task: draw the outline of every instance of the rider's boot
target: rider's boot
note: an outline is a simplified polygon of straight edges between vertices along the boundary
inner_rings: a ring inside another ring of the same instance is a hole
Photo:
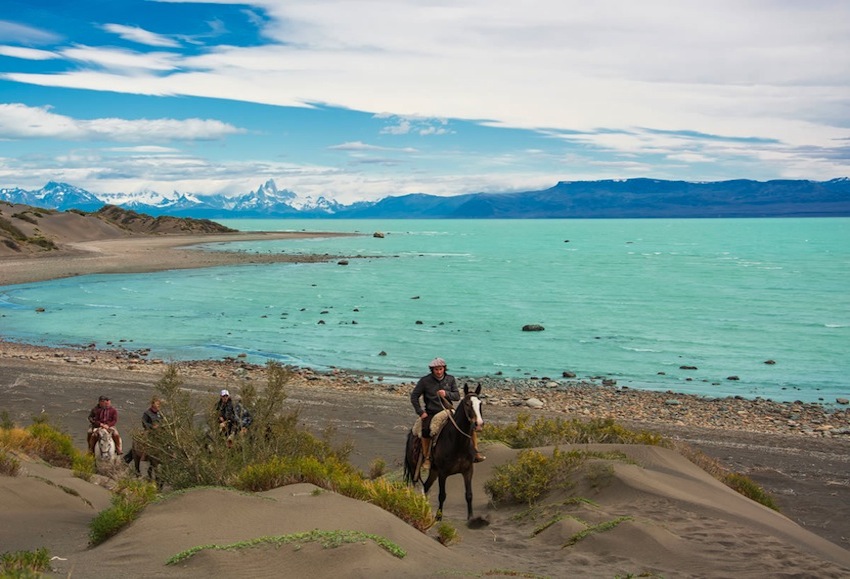
[[[121,440],[118,434],[116,433],[112,433],[112,437],[115,445],[115,451],[117,455],[123,455]]]
[[[422,437],[421,439],[423,460],[422,467],[424,469],[430,469],[430,456],[431,438]]]
[[[93,433],[89,433],[87,436],[87,443],[88,449],[90,454],[94,455],[95,439]]]
[[[478,440],[477,431],[473,431],[472,438],[473,445],[474,451],[474,457],[473,461],[476,463],[482,462],[482,461],[486,460],[486,456],[480,453],[478,447]]]

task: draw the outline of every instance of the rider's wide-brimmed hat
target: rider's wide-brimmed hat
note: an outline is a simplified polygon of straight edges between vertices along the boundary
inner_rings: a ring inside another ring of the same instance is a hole
[[[430,362],[428,366],[430,368],[442,367],[446,367],[446,363],[444,359],[440,357],[437,357]]]
[[[228,390],[226,389],[222,389],[220,395],[223,396],[228,396],[230,395]]]

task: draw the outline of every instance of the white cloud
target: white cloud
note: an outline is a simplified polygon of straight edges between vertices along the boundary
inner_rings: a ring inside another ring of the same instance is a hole
[[[113,118],[104,118],[88,120],[76,119],[51,112],[50,107],[31,107],[18,103],[0,104],[0,138],[11,139],[49,138],[77,140],[83,139],[134,142],[143,141],[174,140],[209,140],[222,138],[227,135],[244,132],[244,130],[220,121],[207,119],[148,119],[132,120]]]
[[[0,46],[0,55],[19,59],[40,61],[41,60],[50,60],[59,58],[59,55],[51,51],[15,46]]]
[[[4,42],[11,42],[25,44],[45,44],[58,41],[60,37],[54,33],[7,20],[0,20],[0,38]]]
[[[173,39],[166,36],[160,35],[138,27],[115,24],[105,24],[101,27],[108,32],[115,34],[126,40],[149,46],[177,48],[181,44]]]
[[[354,152],[367,151],[394,151],[406,153],[414,153],[418,152],[416,148],[408,147],[401,148],[372,145],[359,141],[348,142],[328,147],[330,149]]]

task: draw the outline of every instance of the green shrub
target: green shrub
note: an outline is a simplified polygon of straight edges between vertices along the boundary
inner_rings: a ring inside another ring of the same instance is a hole
[[[13,455],[9,452],[1,448],[0,449],[0,475],[12,476],[13,477],[18,475],[20,470],[20,461]]]
[[[6,218],[0,217],[0,230],[7,232],[14,239],[18,241],[23,241],[27,238],[26,234],[14,225]]]
[[[627,429],[610,418],[586,421],[539,417],[532,422],[529,413],[522,413],[516,418],[516,423],[501,426],[488,423],[484,426],[482,437],[491,440],[498,440],[513,448],[529,448],[562,444],[612,443],[640,444],[669,446],[669,442],[659,434],[646,431],[634,431]]]
[[[760,486],[751,479],[738,473],[728,473],[722,481],[729,487],[741,494],[773,510],[779,511],[778,507],[775,503],[774,499]]]
[[[380,457],[372,460],[370,464],[369,473],[369,479],[376,479],[384,475],[386,471],[386,461]]]
[[[58,430],[46,422],[35,422],[26,429],[32,438],[32,446],[29,450],[33,451],[40,457],[51,465],[67,468],[71,466],[74,458],[78,453],[69,435]]]
[[[456,543],[460,541],[460,536],[454,526],[446,522],[440,522],[437,527],[437,538],[440,543],[446,546]]]
[[[137,518],[146,505],[156,499],[157,487],[153,482],[132,478],[126,478],[119,481],[113,494],[111,506],[98,514],[90,523],[89,539],[92,546],[96,546],[116,534],[122,529]]]
[[[51,570],[49,551],[45,548],[39,548],[33,551],[24,551],[6,552],[0,555],[0,576],[5,577],[40,577],[42,573]]]
[[[527,449],[520,452],[515,460],[495,468],[490,479],[485,482],[484,489],[495,503],[525,503],[532,505],[549,490],[567,489],[574,485],[570,476],[590,458],[598,458],[608,460],[628,461],[626,455],[620,452],[594,452],[582,450],[572,450],[564,452],[555,447],[550,458],[535,450]],[[603,465],[590,470],[590,482],[601,472],[608,472]],[[613,467],[609,473],[613,476]]]
[[[80,453],[73,459],[72,466],[72,474],[76,477],[86,481],[90,481],[92,477],[96,472],[96,468],[95,457],[88,453]]]

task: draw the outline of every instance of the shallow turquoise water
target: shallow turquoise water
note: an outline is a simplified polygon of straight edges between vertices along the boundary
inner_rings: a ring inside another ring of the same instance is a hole
[[[365,234],[352,237],[230,244],[243,251],[323,253],[368,256],[343,266],[336,263],[257,265],[137,275],[92,276],[0,288],[0,335],[7,339],[47,344],[129,341],[128,348],[151,347],[154,355],[168,359],[215,358],[245,352],[258,363],[268,358],[317,368],[340,367],[407,379],[418,377],[433,356],[444,356],[454,374],[559,377],[565,369],[583,376],[607,376],[632,387],[706,394],[833,402],[836,396],[850,396],[850,219],[638,220],[410,220],[388,221],[243,220],[222,222],[243,230],[349,231]],[[521,332],[524,324],[541,324],[544,332]],[[384,239],[371,237],[374,230],[387,233]]]

